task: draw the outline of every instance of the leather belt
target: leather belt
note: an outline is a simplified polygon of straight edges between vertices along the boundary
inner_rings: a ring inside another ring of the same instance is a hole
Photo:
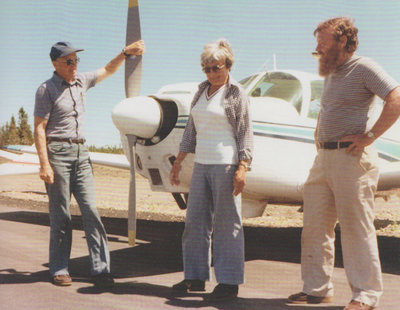
[[[84,139],[79,139],[63,138],[51,137],[47,137],[47,143],[54,142],[65,142],[72,143],[83,144],[87,141]]]
[[[352,144],[354,142],[349,141],[347,142],[318,142],[318,144],[319,148],[324,149],[335,149],[346,148]]]

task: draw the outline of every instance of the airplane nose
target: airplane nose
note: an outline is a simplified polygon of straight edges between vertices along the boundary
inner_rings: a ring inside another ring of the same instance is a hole
[[[150,97],[143,96],[139,96],[125,99],[115,106],[112,112],[112,119],[114,124],[123,135],[129,134],[148,139],[153,137],[156,133],[160,126],[161,120],[161,112],[159,104],[156,100]]]

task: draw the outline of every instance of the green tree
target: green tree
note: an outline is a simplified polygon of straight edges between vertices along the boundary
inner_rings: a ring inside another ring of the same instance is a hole
[[[8,140],[9,126],[8,122],[6,122],[6,124],[1,127],[0,130],[0,146],[6,145]]]
[[[0,147],[6,145],[16,144],[29,145],[33,144],[34,140],[31,128],[28,122],[28,116],[24,109],[21,107],[18,113],[18,124],[16,124],[15,118],[16,117],[12,116],[10,122],[6,122],[6,124],[0,127]]]
[[[29,124],[28,123],[28,116],[23,107],[21,107],[18,113],[18,128],[19,144],[27,145],[31,145],[34,141],[31,128]]]
[[[16,125],[15,117],[13,116],[12,115],[9,127],[8,138],[7,144],[19,144],[19,138],[18,129]]]

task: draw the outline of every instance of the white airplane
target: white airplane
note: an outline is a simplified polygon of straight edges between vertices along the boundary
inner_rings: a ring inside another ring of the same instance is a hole
[[[242,196],[243,217],[253,217],[261,215],[268,202],[301,202],[303,186],[316,155],[316,150],[313,137],[324,80],[315,74],[291,70],[260,72],[240,81],[250,97],[250,104],[253,122],[254,140],[254,158],[251,171],[247,174],[247,183]],[[169,175],[175,156],[178,152],[181,139],[189,114],[190,104],[197,87],[197,83],[188,83],[168,85],[161,88],[154,96],[139,96],[142,57],[135,57],[126,61],[125,68],[125,79],[126,99],[113,108],[112,117],[115,126],[119,129],[126,158],[116,155],[91,153],[92,162],[129,169],[131,173],[128,214],[128,231],[130,244],[134,244],[136,233],[136,198],[135,171],[147,178],[152,190],[172,193],[180,208],[185,208],[193,165],[193,156],[186,157],[180,177],[181,181],[179,186],[172,186],[169,181]],[[380,158],[380,170],[379,189],[400,188],[400,121],[375,142]],[[127,44],[141,39],[138,6],[131,0],[128,11]],[[377,102],[375,117],[379,115],[382,106]]]
[[[301,202],[303,186],[315,157],[314,132],[323,84],[323,80],[316,75],[297,71],[282,70],[255,74],[241,81],[250,96],[250,104],[253,122],[254,140],[254,157],[252,165],[252,171],[247,174],[247,183],[242,196],[243,202],[243,216],[248,217],[260,216],[268,202]],[[189,114],[190,103],[198,84],[184,84],[165,85],[153,96],[142,96],[127,98],[115,107],[112,113],[114,123],[121,133],[122,142],[125,152],[134,158],[132,168],[149,180],[151,190],[172,192],[180,207],[185,208],[184,200],[179,194],[188,194],[193,164],[193,156],[188,156],[185,160],[180,177],[182,183],[178,186],[172,186],[169,181],[169,175]],[[398,123],[374,143],[379,151],[381,171],[379,183],[379,189],[395,188],[400,187],[400,124]],[[381,109],[378,103],[376,117]]]

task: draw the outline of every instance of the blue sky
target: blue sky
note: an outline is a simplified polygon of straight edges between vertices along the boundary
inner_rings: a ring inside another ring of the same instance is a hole
[[[199,57],[205,43],[224,36],[231,42],[236,58],[232,74],[238,80],[265,68],[272,69],[272,55],[276,53],[278,69],[293,69],[317,73],[317,62],[310,56],[315,47],[315,39],[312,33],[318,23],[325,19],[341,15],[353,17],[358,28],[360,44],[358,54],[374,58],[395,78],[400,82],[400,0],[375,1],[345,0],[302,1],[298,0],[204,0],[200,1],[188,0],[139,0],[142,35],[148,49],[143,59],[143,73],[141,95],[150,95],[166,84],[184,82],[199,82],[205,78],[199,67]],[[61,40],[71,41],[74,46],[86,49],[80,54],[81,62],[78,68],[80,72],[94,70],[103,66],[124,47],[128,0],[62,0],[0,0],[0,7],[0,95],[0,125],[4,125],[12,115],[16,116],[21,105],[27,112],[32,126],[33,120],[34,95],[38,86],[52,75],[53,69],[48,55],[52,44]],[[117,73],[88,92],[86,134],[87,142],[98,146],[119,144],[119,133],[112,123],[110,115],[113,106],[124,98],[123,66]]]

